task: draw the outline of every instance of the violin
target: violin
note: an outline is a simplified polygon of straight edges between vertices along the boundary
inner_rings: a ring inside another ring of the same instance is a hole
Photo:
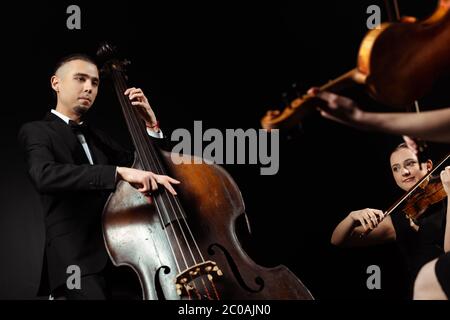
[[[361,44],[358,55],[358,69],[365,77],[365,85],[370,95],[376,100],[386,105],[399,108],[410,105],[430,91],[435,81],[450,72],[450,0],[440,0],[437,9],[428,19],[415,23],[385,23],[367,33]]]
[[[383,23],[376,29],[370,30],[362,40],[357,57],[357,67],[320,87],[320,91],[330,91],[336,93],[355,84],[363,85],[371,97],[381,103],[397,108],[410,106],[414,102],[429,92],[435,82],[441,77],[450,73],[450,0],[440,0],[437,8],[433,14],[425,20],[412,23],[400,22],[389,22]],[[291,101],[283,111],[275,110],[269,110],[261,120],[262,127],[266,129],[290,129],[297,125],[310,113],[316,109],[320,100],[310,95],[306,94]]]
[[[416,220],[432,205],[441,201],[447,197],[447,194],[443,186],[439,176],[433,176],[421,183],[413,194],[409,197],[407,199],[402,209],[402,211],[409,219]]]

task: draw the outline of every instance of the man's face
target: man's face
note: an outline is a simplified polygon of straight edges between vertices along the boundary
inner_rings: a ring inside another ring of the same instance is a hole
[[[390,161],[392,172],[395,180],[398,186],[405,191],[407,191],[425,175],[431,169],[432,165],[431,161],[426,161],[428,162],[422,164],[422,171],[420,168],[417,157],[413,151],[408,148],[401,148],[391,154]]]
[[[67,110],[75,113],[81,116],[82,115],[87,112],[95,100],[98,91],[99,79],[98,69],[94,64],[81,60],[74,60],[66,63],[57,71],[55,76],[52,77],[52,87],[57,92],[58,100],[58,104]]]

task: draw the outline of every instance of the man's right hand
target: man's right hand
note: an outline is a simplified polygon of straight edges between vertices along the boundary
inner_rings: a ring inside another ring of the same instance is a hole
[[[123,167],[117,167],[117,175],[118,179],[123,180],[129,183],[133,186],[137,188],[138,191],[144,194],[147,194],[152,191],[156,191],[158,188],[158,184],[163,185],[168,191],[174,195],[178,195],[174,189],[171,184],[179,184],[179,181],[170,177],[166,175],[159,175],[149,171],[145,171],[131,168]]]
[[[355,223],[359,223],[358,222],[362,225],[365,230],[372,229],[376,228],[379,223],[384,219],[384,214],[381,210],[375,209],[367,208],[362,210],[352,211],[349,215],[349,216]]]

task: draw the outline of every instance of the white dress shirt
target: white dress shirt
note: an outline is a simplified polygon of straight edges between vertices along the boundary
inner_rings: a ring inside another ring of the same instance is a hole
[[[94,164],[92,158],[91,151],[90,153],[89,147],[83,134],[81,133],[77,133],[77,137],[83,148],[85,152],[90,164],[92,165]],[[51,112],[60,118],[68,124],[69,124],[69,120],[71,120],[70,118],[53,109],[52,108]],[[148,127],[147,129],[147,133],[151,136],[155,138],[163,138],[163,134],[161,130],[157,132],[151,131]]]

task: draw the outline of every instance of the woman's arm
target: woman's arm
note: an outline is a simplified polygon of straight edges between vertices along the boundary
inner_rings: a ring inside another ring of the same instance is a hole
[[[379,210],[366,208],[368,209],[358,210],[352,212],[338,224],[333,233],[331,239],[331,244],[338,246],[350,247],[355,246],[364,246],[382,243],[389,241],[394,241],[396,237],[395,229],[393,225],[390,217],[384,218],[383,212]],[[370,228],[371,232],[365,235],[361,235]]]
[[[450,107],[442,109],[417,113],[380,113],[366,112],[360,109],[353,100],[330,92],[320,91],[316,87],[308,91],[309,94],[313,95],[327,103],[318,106],[322,116],[344,124],[364,130],[374,130],[381,131],[392,134],[413,136],[414,137],[437,142],[450,142]]]
[[[362,126],[366,126],[367,128],[382,131],[388,133],[402,135],[406,135],[437,142],[450,142],[450,108],[448,108],[430,111],[426,111],[419,113],[374,113],[362,112],[358,120]]]

